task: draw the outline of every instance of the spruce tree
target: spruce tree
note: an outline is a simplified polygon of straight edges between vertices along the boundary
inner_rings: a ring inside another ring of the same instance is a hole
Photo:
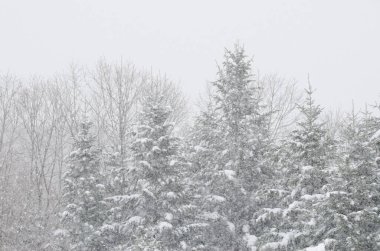
[[[313,96],[314,92],[309,82],[308,90],[306,89],[306,97],[304,103],[298,107],[302,116],[301,121],[297,123],[297,128],[290,135],[289,147],[294,157],[294,164],[289,167],[287,175],[287,188],[290,192],[289,196],[286,198],[288,206],[285,212],[290,222],[294,221],[293,227],[297,233],[297,237],[293,244],[298,248],[308,247],[313,245],[315,241],[313,234],[313,230],[318,213],[315,206],[324,198],[323,195],[328,187],[329,179],[329,171],[328,166],[335,150],[335,141],[329,137],[325,128],[324,123],[320,122],[320,116],[322,112],[322,108],[318,105],[316,105]]]
[[[239,176],[243,177],[246,189],[251,190],[259,186],[255,181],[257,174],[267,171],[260,162],[267,150],[268,138],[268,132],[267,128],[268,116],[264,111],[261,89],[254,78],[252,66],[252,60],[247,56],[243,47],[237,43],[232,51],[226,50],[223,63],[218,72],[217,79],[213,84],[214,90],[213,98],[215,103],[216,108],[220,115],[219,121],[222,131],[222,135],[225,141],[226,158],[233,163],[235,170]]]
[[[299,163],[303,166],[325,167],[334,149],[334,141],[329,137],[325,128],[324,123],[320,122],[320,116],[322,112],[322,108],[318,105],[316,105],[313,96],[314,92],[309,82],[309,86],[306,90],[306,97],[304,103],[298,107],[302,116],[301,121],[297,123],[297,127],[291,134],[290,146],[291,150],[294,154],[297,161]]]
[[[114,212],[119,212],[123,217],[107,227],[118,228],[125,238],[115,250],[178,250],[183,246],[187,246],[188,221],[186,216],[189,210],[188,199],[183,183],[184,178],[182,174],[186,165],[179,153],[180,140],[173,135],[173,124],[168,122],[171,110],[163,104],[163,97],[153,97],[149,96],[144,99],[142,108],[136,128],[133,142],[131,146],[133,167],[129,170],[128,177],[130,188],[127,195],[115,196],[107,199],[123,203],[123,211],[115,208]]]
[[[362,165],[366,165],[371,163],[375,157],[375,150],[371,144],[371,139],[380,126],[380,119],[367,110],[367,107],[363,112],[359,113],[355,113],[354,108],[352,111],[346,118],[341,134],[340,154],[342,155],[342,159],[346,163],[341,163],[348,166],[353,167]]]
[[[74,149],[68,157],[68,170],[64,177],[64,194],[62,200],[63,210],[61,214],[61,228],[55,232],[62,241],[62,245],[66,245],[71,250],[106,250],[100,234],[99,229],[102,225],[105,218],[104,209],[105,204],[103,199],[105,192],[105,188],[103,184],[103,177],[101,173],[101,152],[95,145],[95,137],[90,133],[91,123],[82,121],[80,131],[75,140],[73,147]]]
[[[268,149],[267,114],[263,113],[261,90],[256,84],[252,71],[252,60],[248,58],[243,47],[235,44],[234,50],[225,50],[224,60],[218,71],[217,80],[212,85],[211,101],[207,109],[197,118],[195,128],[192,135],[193,141],[192,154],[193,168],[198,171],[195,175],[199,185],[198,193],[199,197],[199,206],[202,210],[200,216],[210,226],[203,242],[205,250],[239,250],[247,248],[247,236],[251,236],[248,225],[252,214],[257,209],[251,199],[258,190],[266,177],[270,176],[271,172],[263,159]]]
[[[379,237],[380,221],[378,216],[380,213],[378,206],[380,202],[380,178],[375,161],[375,147],[371,142],[372,135],[376,132],[376,127],[379,128],[378,119],[367,112],[360,114],[363,116],[358,116],[353,112],[347,121],[348,121],[342,133],[342,153],[345,154],[345,161],[340,164],[338,171],[331,177],[329,188],[325,195],[324,199],[317,205],[316,209],[319,214],[314,230],[315,242],[325,243],[326,250],[376,250],[380,248],[380,239]]]
[[[322,109],[315,102],[313,98],[313,91],[309,83],[309,87],[306,91],[306,98],[303,104],[299,105],[298,107],[302,116],[295,129],[279,148],[277,162],[278,171],[282,178],[276,182],[272,182],[274,188],[260,191],[264,191],[261,195],[263,203],[262,209],[254,214],[253,225],[258,237],[257,242],[257,247],[261,250],[298,250],[314,245],[313,229],[318,213],[315,209],[315,205],[319,203],[323,199],[323,195],[328,186],[329,171],[327,167],[331,153],[334,149],[334,141],[329,138],[323,123],[320,122],[320,116]]]

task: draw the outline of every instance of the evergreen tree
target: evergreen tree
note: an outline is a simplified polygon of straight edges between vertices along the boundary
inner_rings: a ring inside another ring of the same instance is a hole
[[[258,184],[255,181],[257,174],[267,171],[260,162],[267,150],[268,138],[268,132],[267,128],[268,116],[264,111],[262,103],[261,89],[257,84],[252,73],[252,60],[248,58],[243,47],[237,44],[233,51],[226,50],[223,63],[218,72],[217,79],[213,84],[215,91],[213,97],[216,108],[220,115],[219,121],[225,142],[224,146],[226,151],[225,157],[228,161],[232,161],[238,175],[245,179],[244,183],[248,190],[256,189]]]
[[[341,139],[340,154],[343,155],[343,159],[346,165],[351,167],[371,164],[375,156],[375,150],[371,145],[370,139],[375,133],[380,126],[380,119],[372,115],[366,108],[364,112],[360,113],[355,113],[354,108],[351,113],[346,117],[345,124],[341,133]]]
[[[307,95],[303,104],[299,106],[302,117],[301,121],[297,123],[298,128],[291,132],[290,148],[297,162],[303,166],[324,167],[328,164],[329,157],[332,157],[334,152],[334,140],[328,137],[327,131],[324,127],[324,123],[320,123],[320,115],[323,109],[318,105],[316,105],[313,96],[313,90],[309,82],[309,87],[305,90]]]
[[[236,45],[233,51],[226,50],[223,63],[219,69],[216,81],[212,83],[213,89],[209,106],[198,118],[192,136],[193,140],[192,155],[193,167],[197,172],[194,179],[198,182],[199,207],[203,209],[200,216],[209,224],[208,233],[203,242],[205,250],[239,250],[247,248],[247,236],[251,236],[248,230],[250,217],[256,208],[251,199],[264,181],[264,177],[270,176],[271,172],[264,160],[268,149],[267,115],[263,111],[261,103],[261,90],[256,86],[252,72],[252,62],[246,55],[243,47]]]
[[[313,97],[314,92],[309,81],[309,86],[306,90],[306,97],[304,103],[298,107],[302,116],[301,121],[297,123],[297,128],[292,132],[288,143],[290,151],[293,155],[293,164],[289,166],[286,175],[286,188],[290,192],[286,199],[287,208],[285,210],[285,214],[290,226],[294,229],[298,236],[294,240],[293,245],[298,248],[303,248],[311,246],[315,244],[315,239],[313,235],[313,229],[319,212],[316,211],[316,206],[323,199],[323,195],[328,187],[330,172],[328,166],[334,155],[335,149],[335,141],[329,137],[325,128],[324,123],[320,123],[320,117],[322,110],[320,106],[315,104]]]
[[[371,145],[371,137],[376,131],[376,127],[379,128],[378,119],[366,112],[360,117],[353,112],[347,121],[348,121],[342,133],[343,151],[346,161],[340,164],[340,168],[331,178],[329,188],[324,197],[315,209],[318,211],[319,216],[314,230],[315,242],[325,242],[327,250],[376,250],[380,248],[379,239],[380,220],[378,216],[380,212],[378,206],[380,202],[380,194],[379,173],[375,164],[375,146]]]
[[[67,246],[71,250],[106,250],[99,231],[105,217],[104,212],[104,208],[105,204],[103,200],[105,189],[102,183],[103,179],[100,168],[101,167],[100,150],[94,145],[95,139],[90,132],[91,123],[87,122],[82,122],[79,134],[75,137],[74,149],[68,157],[68,170],[65,175],[64,184],[64,193],[62,202],[63,208],[61,215],[61,228],[55,232]]]
[[[185,163],[179,153],[179,138],[172,136],[173,124],[168,122],[171,110],[163,105],[161,97],[148,97],[144,100],[142,109],[131,148],[134,165],[130,170],[128,176],[130,188],[128,195],[114,196],[107,199],[119,202],[123,207],[113,208],[112,219],[106,228],[120,229],[119,233],[125,238],[117,245],[116,250],[177,250],[186,245],[188,228],[187,214],[191,207],[183,183],[182,173],[185,169]],[[117,213],[123,217],[118,218]]]
[[[302,116],[301,121],[297,123],[297,128],[290,135],[289,139],[284,141],[282,146],[278,147],[276,162],[278,181],[267,181],[263,187],[273,184],[271,189],[261,189],[259,196],[255,197],[257,202],[262,204],[261,209],[254,214],[253,221],[253,227],[255,235],[258,236],[257,243],[258,250],[299,250],[310,246],[314,244],[313,228],[318,214],[315,210],[315,204],[320,202],[322,196],[328,185],[329,172],[327,165],[331,153],[334,149],[334,141],[328,137],[323,123],[319,122],[322,109],[314,101],[312,96],[313,92],[310,85],[306,92],[307,95],[304,103],[298,107]]]

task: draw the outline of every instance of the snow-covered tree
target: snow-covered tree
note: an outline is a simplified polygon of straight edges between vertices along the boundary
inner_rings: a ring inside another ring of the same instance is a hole
[[[328,187],[330,174],[329,164],[333,163],[332,159],[335,152],[335,140],[330,138],[326,129],[324,123],[320,122],[320,117],[322,110],[320,106],[315,104],[313,96],[314,92],[310,84],[306,90],[306,97],[303,104],[299,105],[299,109],[302,115],[301,119],[297,124],[297,128],[291,132],[289,140],[285,144],[285,148],[291,153],[290,157],[291,161],[286,161],[287,166],[284,173],[285,189],[290,193],[284,198],[285,208],[283,212],[283,229],[292,229],[295,235],[291,244],[296,250],[314,245],[315,239],[313,235],[313,230],[316,219],[319,213],[315,208],[322,198]]]
[[[372,164],[369,161],[363,162],[359,165],[344,166],[340,168],[340,172],[336,176],[330,184],[329,188],[315,208],[318,214],[315,226],[313,232],[315,242],[326,243],[326,250],[378,250],[380,247],[380,211],[378,206],[380,202],[380,176],[373,159]]]
[[[256,204],[261,204],[261,209],[253,214],[252,225],[254,233],[257,237],[256,246],[261,250],[299,250],[315,244],[312,229],[317,213],[314,209],[314,204],[318,202],[328,183],[329,172],[327,165],[331,153],[334,149],[334,142],[329,137],[323,123],[319,121],[322,110],[314,101],[312,96],[313,92],[310,85],[306,92],[307,96],[303,104],[298,106],[302,116],[301,121],[297,122],[297,127],[283,143],[283,144],[277,147],[273,159],[276,165],[275,180],[269,180],[264,183],[263,187],[255,197]]]
[[[325,243],[326,250],[375,250],[379,249],[380,238],[379,237],[380,221],[378,216],[380,212],[378,206],[380,202],[380,188],[379,181],[380,177],[375,162],[375,147],[371,142],[372,135],[376,132],[376,127],[379,128],[378,119],[367,112],[362,113],[360,116],[353,111],[346,121],[346,125],[342,131],[342,149],[340,153],[344,155],[344,162],[340,163],[339,169],[330,176],[330,180],[328,188],[315,208],[318,214],[313,234],[316,242]]]
[[[376,128],[380,128],[380,119],[372,114],[366,109],[361,113],[356,113],[354,108],[351,113],[346,118],[343,128],[341,132],[340,147],[340,152],[341,158],[347,166],[353,166],[366,165],[372,163],[375,156],[375,150],[371,144],[371,138],[378,129]]]
[[[264,160],[268,147],[268,128],[267,121],[268,115],[263,111],[261,91],[256,84],[252,71],[252,61],[247,56],[243,47],[235,44],[234,50],[225,50],[224,60],[217,74],[217,80],[212,85],[211,99],[206,110],[197,118],[192,135],[192,145],[191,157],[196,174],[194,178],[199,185],[197,193],[199,198],[198,202],[201,209],[200,217],[209,224],[209,230],[203,242],[205,250],[223,249],[232,250],[247,248],[246,236],[251,236],[247,229],[252,212],[256,209],[251,199],[264,180],[271,172]]]
[[[256,247],[260,250],[266,251],[283,250],[301,250],[314,244],[315,238],[313,230],[317,218],[319,213],[316,209],[316,206],[324,196],[325,192],[328,187],[329,178],[329,170],[325,170],[309,166],[300,167],[295,170],[290,168],[283,175],[282,179],[278,176],[278,182],[272,182],[273,186],[271,189],[263,190],[256,198],[257,201],[262,203],[261,209],[254,214],[251,223],[253,227],[254,235],[258,237],[256,241]]]
[[[328,136],[324,123],[320,122],[320,117],[322,110],[320,106],[315,104],[313,96],[314,92],[309,82],[309,86],[306,90],[306,97],[303,104],[298,106],[302,116],[301,121],[297,123],[297,128],[291,133],[290,142],[290,149],[298,163],[303,166],[325,167],[329,160],[329,157],[333,156],[334,150],[334,140]]]
[[[106,250],[98,229],[102,226],[105,217],[104,211],[105,203],[103,199],[105,191],[104,185],[102,184],[103,178],[101,172],[101,152],[95,145],[95,137],[90,133],[91,123],[84,121],[81,125],[80,131],[75,140],[73,147],[74,149],[68,157],[68,169],[64,179],[64,194],[62,200],[63,211],[61,213],[61,226],[55,233],[60,240],[61,245],[71,250]]]
[[[268,133],[267,125],[268,115],[264,112],[263,105],[263,99],[260,87],[256,82],[253,75],[252,60],[247,56],[243,47],[237,44],[232,51],[226,50],[223,63],[219,68],[217,79],[213,84],[215,91],[213,95],[214,100],[217,111],[220,115],[220,124],[225,142],[225,148],[226,152],[225,156],[228,160],[233,162],[236,173],[245,179],[244,183],[247,189],[251,190],[258,187],[255,179],[258,173],[265,172],[260,163],[267,149]]]
[[[331,159],[331,156],[320,154],[327,152],[318,150],[323,144],[311,144],[307,141],[298,142],[298,146],[310,146],[297,149],[309,149],[312,154],[310,145],[315,147],[314,162],[308,162],[299,157],[311,156],[310,154],[298,155],[292,161],[283,161],[284,166],[285,188],[288,194],[284,198],[276,210],[270,208],[264,209],[257,219],[262,220],[267,230],[256,240],[261,250],[300,250],[306,248],[322,247],[327,250],[378,250],[378,228],[379,221],[376,216],[379,212],[377,207],[379,199],[378,173],[374,167],[374,156],[372,146],[369,142],[369,131],[373,132],[376,127],[373,122],[377,120],[368,116],[359,117],[354,113],[348,118],[342,134],[343,150],[338,150],[350,162],[342,162],[324,161]],[[338,164],[337,168],[332,167],[331,163]],[[282,157],[291,157],[286,154]],[[302,135],[315,135],[311,133]],[[295,142],[294,137],[290,143]],[[331,145],[326,149],[331,149]]]
[[[102,227],[111,231],[118,230],[124,238],[115,249],[117,250],[179,250],[182,246],[186,246],[186,236],[187,228],[186,215],[189,208],[187,195],[183,185],[182,173],[185,169],[185,164],[178,152],[180,140],[172,135],[173,124],[168,122],[171,110],[169,107],[164,106],[162,97],[147,96],[144,101],[138,124],[135,131],[134,140],[131,146],[133,167],[131,167],[128,176],[130,188],[127,195],[114,196],[107,199],[117,205],[111,212],[111,216],[115,218],[108,226]]]

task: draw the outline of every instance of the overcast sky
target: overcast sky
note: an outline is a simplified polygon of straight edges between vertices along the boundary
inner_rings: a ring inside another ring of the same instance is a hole
[[[151,68],[165,73],[173,80],[178,81],[188,95],[193,100],[204,90],[205,82],[215,80],[216,64],[222,58],[224,47],[231,47],[235,41],[239,41],[244,44],[248,53],[254,57],[256,67],[263,73],[277,73],[284,77],[295,78],[303,88],[306,84],[309,72],[313,86],[317,89],[318,101],[323,105],[329,107],[349,107],[353,98],[359,104],[372,103],[380,98],[380,0],[374,0],[312,0],[270,0],[252,1],[190,0],[186,1],[174,0],[131,1],[123,0],[32,0],[0,0],[0,72],[9,72],[24,76],[31,74],[48,76],[66,69],[69,64],[74,62],[83,65],[93,65],[101,56],[111,60],[122,60],[134,62],[139,67]]]

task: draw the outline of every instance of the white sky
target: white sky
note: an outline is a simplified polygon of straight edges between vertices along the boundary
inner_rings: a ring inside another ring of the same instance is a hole
[[[124,60],[134,62],[137,66],[159,70],[180,83],[186,93],[194,100],[204,89],[206,82],[214,80],[216,71],[216,61],[220,62],[224,47],[230,47],[234,42],[239,41],[244,44],[249,54],[254,56],[256,66],[263,73],[275,72],[285,77],[297,79],[301,87],[306,86],[307,74],[310,73],[312,84],[317,90],[317,99],[323,105],[329,107],[350,107],[352,98],[356,100],[357,104],[372,103],[380,98],[380,0],[268,0],[254,1],[190,0],[186,1],[176,0],[145,1],[107,0],[0,0],[0,72],[9,72],[24,76],[34,74],[47,76],[65,70],[71,62],[90,66],[103,56],[110,60]]]

